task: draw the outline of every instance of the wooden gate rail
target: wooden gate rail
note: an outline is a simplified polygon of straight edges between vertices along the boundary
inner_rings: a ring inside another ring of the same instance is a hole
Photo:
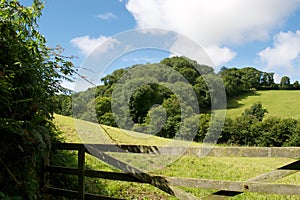
[[[300,158],[300,147],[213,147],[207,146],[175,147],[147,146],[145,145],[122,145],[100,144],[92,144],[70,143],[60,143],[55,147],[59,149],[70,150],[77,150],[83,146],[87,151],[92,148],[102,152],[134,153],[158,154],[165,155],[174,155],[197,156],[201,156],[224,157],[271,157],[276,158],[280,157],[285,158]]]
[[[300,159],[294,162],[267,173],[258,176],[247,181],[234,181],[212,180],[193,178],[184,178],[155,176],[151,176],[113,158],[102,152],[137,153],[157,154],[170,155],[202,156],[227,157],[271,157],[300,158],[300,147],[207,147],[191,147],[187,148],[181,147],[164,147],[136,145],[122,145],[94,144],[60,143],[54,147],[63,150],[78,150],[78,168],[72,168],[49,165],[45,166],[45,171],[49,173],[60,173],[78,176],[78,191],[72,191],[46,186],[46,191],[48,194],[64,196],[71,198],[82,199],[118,199],[116,198],[106,197],[98,195],[85,193],[84,184],[84,177],[90,177],[108,179],[113,180],[146,183],[150,184],[170,194],[179,198],[192,197],[189,199],[196,199],[196,197],[172,187],[175,186],[181,186],[210,189],[214,189],[221,190],[203,198],[207,200],[212,199],[223,199],[240,194],[244,192],[253,192],[273,194],[277,194],[300,195],[300,185],[267,183],[290,175],[299,172],[300,168]],[[88,153],[105,162],[115,167],[123,168],[124,166],[127,169],[126,173],[98,171],[96,170],[85,169],[84,165],[85,161],[85,153]]]

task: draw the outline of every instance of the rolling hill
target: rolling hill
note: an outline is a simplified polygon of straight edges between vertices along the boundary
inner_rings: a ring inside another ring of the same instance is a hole
[[[266,117],[271,116],[300,119],[300,106],[299,102],[300,96],[300,90],[269,90],[265,91],[257,91],[256,94],[248,95],[241,96],[228,102],[227,111],[227,117],[236,117],[240,115],[245,109],[250,107],[253,104],[257,102],[261,102],[264,108],[268,110]]]

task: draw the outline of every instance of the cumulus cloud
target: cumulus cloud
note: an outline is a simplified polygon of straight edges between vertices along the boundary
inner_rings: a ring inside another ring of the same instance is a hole
[[[188,38],[182,35],[177,35],[176,38],[173,43],[170,47],[169,49],[172,53],[170,56],[170,57],[175,56],[185,56],[190,58],[191,59],[196,60],[199,64],[203,64],[211,66],[214,66],[214,62],[213,64],[211,57],[208,56],[206,51],[204,51],[204,49]]]
[[[147,0],[143,1],[137,0],[128,0],[126,7],[130,13],[134,16],[138,28],[150,27],[155,28],[169,29],[184,34],[206,48],[212,57],[216,58],[213,62],[218,63],[227,62],[235,56],[234,52],[227,47],[230,45],[235,45],[250,41],[260,40],[264,40],[268,39],[270,31],[284,23],[285,19],[296,9],[298,0],[290,0],[286,1],[280,0],[193,0]],[[221,55],[215,57],[219,52]]]
[[[211,46],[209,46],[205,48],[206,51],[216,66],[219,66],[225,63],[226,63],[234,58],[234,57],[238,54],[227,47]]]
[[[273,39],[273,43],[272,47],[268,47],[258,53],[260,59],[265,66],[265,70],[273,71],[290,76],[293,79],[297,79],[296,77],[300,72],[300,67],[299,69],[300,61],[300,30],[294,32],[288,31],[290,32],[281,32],[275,35]]]
[[[229,47],[209,46],[204,49],[201,46],[191,43],[187,41],[187,38],[181,36],[177,36],[176,40],[170,48],[170,50],[172,53],[171,57],[176,55],[181,56],[186,56],[192,59],[197,61],[199,64],[203,64],[208,65],[213,67],[217,67],[224,63],[228,62],[236,56],[236,53],[228,48]],[[178,54],[177,51],[184,52],[186,53],[183,55],[178,55]],[[201,48],[200,52],[199,48]]]
[[[266,63],[267,67],[271,69],[284,67],[287,68],[293,68],[294,64],[299,64],[300,58],[300,30],[299,30],[295,32],[288,31],[290,32],[281,32],[274,36],[273,47],[268,47],[260,52],[259,51],[259,56],[264,63]]]
[[[97,17],[103,20],[105,20],[117,18],[118,17],[114,14],[110,12],[106,12],[108,13],[104,13],[97,15]]]
[[[91,37],[87,35],[85,36],[73,38],[70,42],[73,46],[79,49],[82,54],[86,56],[88,55],[100,45],[102,45],[101,51],[105,51],[113,47],[114,44],[118,42],[117,40],[110,37],[106,37],[101,35],[97,38],[91,38]]]

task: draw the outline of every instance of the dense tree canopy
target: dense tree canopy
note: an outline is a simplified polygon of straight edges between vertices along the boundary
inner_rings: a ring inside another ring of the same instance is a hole
[[[281,79],[280,84],[280,88],[283,89],[290,89],[291,87],[290,82],[290,78],[287,76],[283,76]]]
[[[50,148],[50,142],[55,136],[52,127],[51,120],[54,109],[53,98],[54,94],[63,90],[59,82],[62,78],[66,78],[72,71],[72,63],[65,60],[60,54],[60,49],[51,49],[46,46],[45,38],[39,33],[38,28],[37,21],[41,14],[43,6],[42,2],[38,0],[34,0],[32,6],[28,7],[24,7],[17,0],[0,0],[0,94],[0,131],[1,135],[0,144],[0,155],[1,159],[0,176],[0,192],[3,191],[11,195],[18,195],[28,199],[37,199],[39,178],[40,160]]]

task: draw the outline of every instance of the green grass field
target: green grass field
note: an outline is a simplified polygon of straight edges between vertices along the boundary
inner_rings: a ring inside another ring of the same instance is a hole
[[[119,159],[144,168],[147,161],[155,161],[151,167],[156,167],[160,165],[164,166],[164,168],[149,172],[152,174],[168,176],[198,178],[222,180],[234,180],[239,181],[248,179],[289,163],[294,159],[274,158],[232,158],[226,157],[222,158],[208,157],[200,158],[195,156],[181,157],[165,165],[159,157],[154,158],[148,157],[143,157],[139,158],[139,155],[129,155]],[[55,123],[59,130],[63,132],[61,136],[68,142],[107,143],[130,144],[153,145],[159,145],[163,146],[169,144],[172,140],[131,132],[105,126],[100,127],[98,124],[82,121],[59,115],[55,115]],[[147,184],[141,184],[107,180],[87,178],[87,182],[86,187],[89,192],[105,194],[109,196],[130,199],[177,199]],[[263,199],[271,199],[280,200],[289,199],[294,200],[299,199],[299,196],[279,195],[271,195],[251,193],[247,193],[231,198],[237,200],[248,199],[252,200]],[[99,170],[116,171],[116,169],[112,168],[105,164],[90,156],[87,156],[87,167]],[[181,187],[181,189],[198,197],[203,197],[215,191],[211,190]],[[278,183],[300,184],[300,172],[287,178],[281,179]],[[197,142],[192,145],[200,145]]]
[[[300,90],[294,90],[289,91],[285,90],[272,90],[268,91],[257,91],[257,93],[252,95],[247,95],[237,98],[239,99],[233,100],[228,102],[227,117],[236,117],[240,115],[245,109],[250,107],[253,104],[257,102],[261,102],[264,108],[266,108],[269,112],[265,117],[272,116],[281,117],[285,118],[292,117],[290,118],[300,119],[300,102],[299,104],[300,96]]]

